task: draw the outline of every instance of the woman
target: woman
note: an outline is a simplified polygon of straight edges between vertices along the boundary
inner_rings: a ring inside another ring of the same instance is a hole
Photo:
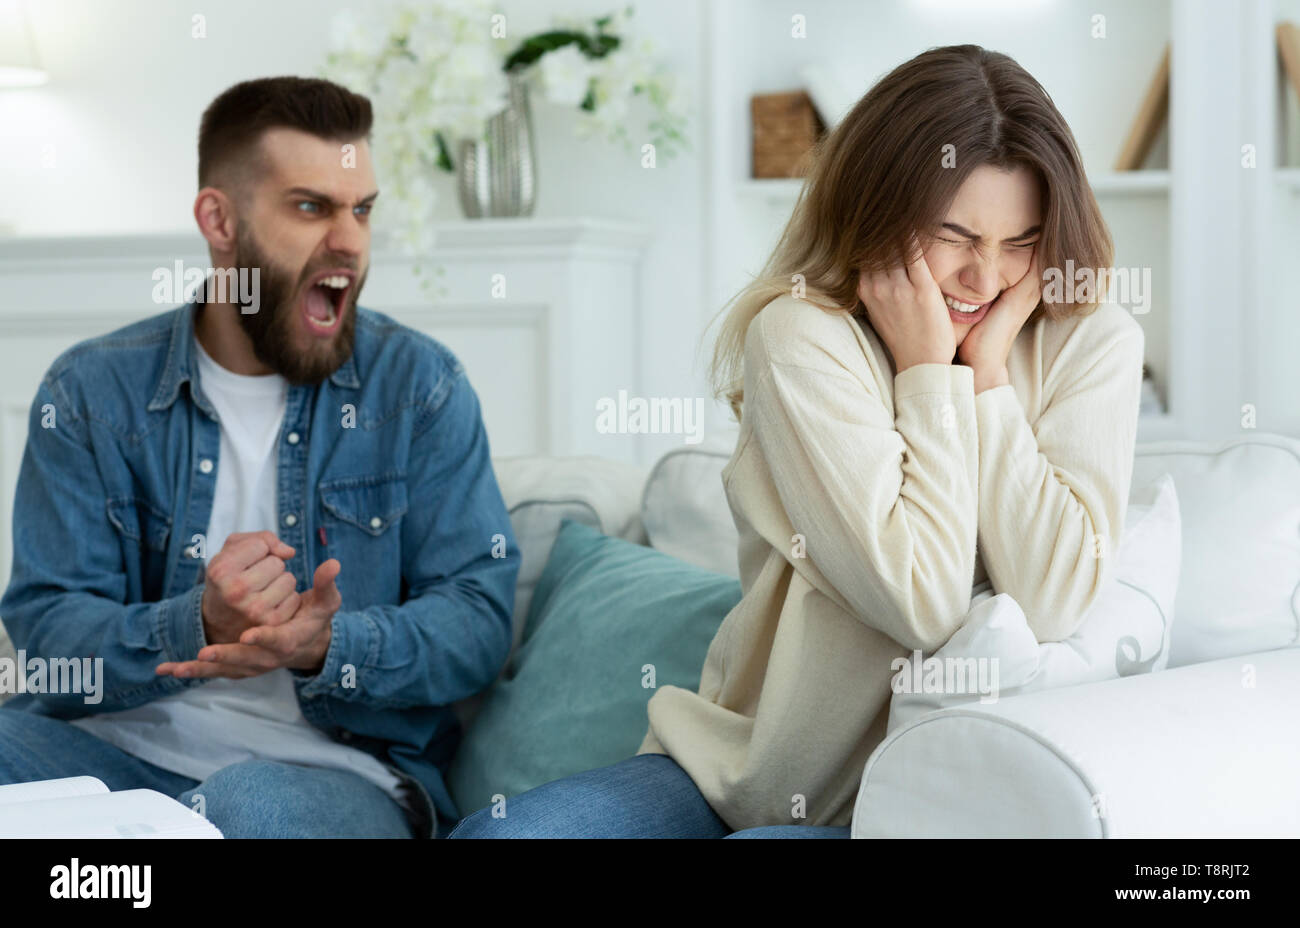
[[[1108,303],[1063,303],[1040,284],[1057,268],[1109,268],[1112,245],[1068,127],[1042,87],[1008,56],[965,45],[931,49],[895,69],[868,92],[819,148],[797,207],[762,277],[737,296],[724,322],[714,358],[715,380],[741,421],[738,444],[722,475],[739,531],[743,598],[722,624],[708,652],[698,693],[662,686],[648,704],[649,729],[637,757],[554,782],[509,800],[504,819],[483,811],[462,822],[454,836],[846,836],[862,768],[886,730],[894,659],[937,649],[959,627],[981,582],[1018,600],[1040,642],[1072,635],[1103,582],[1104,552],[1118,545],[1131,475],[1143,353],[1143,331],[1123,309]]]

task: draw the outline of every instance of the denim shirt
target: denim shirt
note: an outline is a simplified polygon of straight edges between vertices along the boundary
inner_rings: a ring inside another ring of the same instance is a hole
[[[306,592],[320,563],[334,556],[343,566],[337,581],[343,604],[331,622],[332,640],[319,673],[293,672],[296,692],[304,717],[319,730],[394,767],[445,820],[459,817],[442,777],[461,736],[453,704],[490,686],[507,659],[519,554],[495,475],[477,397],[456,357],[439,342],[380,313],[357,307],[354,349],[348,360],[319,385],[290,385],[278,450],[276,535],[296,550],[286,566]],[[50,365],[31,408],[13,515],[14,565],[0,615],[15,645],[33,658],[103,658],[103,701],[88,706],[80,694],[20,694],[3,707],[65,718],[132,708],[205,681],[156,675],[159,662],[193,660],[206,643],[200,609],[204,560],[196,544],[209,526],[217,474],[221,425],[198,380],[194,343],[194,303],[73,346]]]

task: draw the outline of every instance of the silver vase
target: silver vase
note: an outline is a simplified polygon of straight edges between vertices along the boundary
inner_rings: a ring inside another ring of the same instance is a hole
[[[508,107],[489,120],[485,136],[482,140],[462,139],[459,144],[457,172],[459,197],[464,215],[468,218],[530,216],[534,208],[536,192],[534,143],[527,87],[523,78],[512,74],[509,78]]]

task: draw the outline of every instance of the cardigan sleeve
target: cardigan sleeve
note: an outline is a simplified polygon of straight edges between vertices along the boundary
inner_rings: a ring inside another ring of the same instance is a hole
[[[967,367],[935,363],[915,365],[895,376],[893,408],[861,379],[834,367],[816,368],[766,359],[752,386],[746,389],[745,414],[753,417],[753,428],[781,502],[795,533],[804,535],[806,556],[854,616],[908,648],[933,651],[951,636],[968,610],[975,564],[977,452],[974,419],[973,371]]]
[[[1004,385],[980,392],[975,399],[979,438],[978,507],[978,550],[996,592],[1009,594],[1019,603],[1038,642],[1063,640],[1075,632],[1110,573],[1118,547],[1131,483],[1145,341],[1141,328],[1132,321],[1118,336],[1107,340],[1081,362],[1077,376],[1067,377],[1031,428],[1013,386]]]

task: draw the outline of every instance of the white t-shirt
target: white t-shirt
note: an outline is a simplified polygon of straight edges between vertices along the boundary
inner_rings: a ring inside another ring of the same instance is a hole
[[[402,782],[393,770],[366,752],[336,742],[306,720],[297,701],[290,670],[281,669],[244,679],[215,678],[136,708],[73,720],[74,725],[150,763],[200,781],[224,767],[244,760],[263,759],[352,771],[377,785],[400,803],[406,805]],[[222,427],[213,509],[205,542],[208,563],[220,551],[230,533],[276,529],[278,440],[287,401],[288,383],[281,375],[246,376],[221,368],[194,339],[202,389],[216,410]]]

